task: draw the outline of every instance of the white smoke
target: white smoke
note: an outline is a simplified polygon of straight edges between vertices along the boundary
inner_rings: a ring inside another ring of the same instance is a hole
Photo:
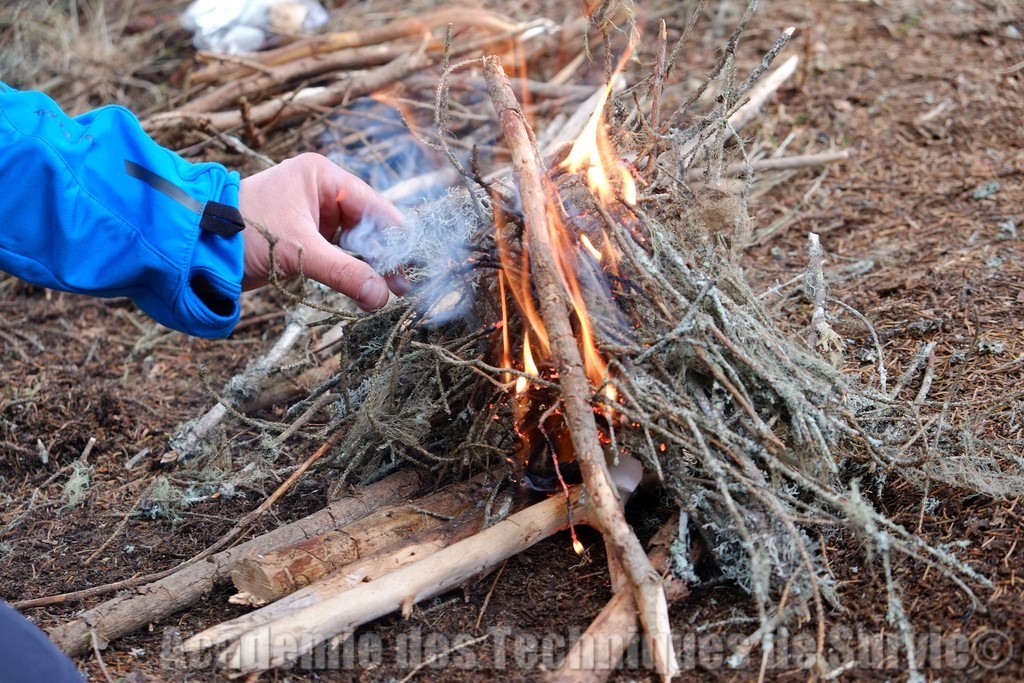
[[[441,324],[463,314],[471,300],[473,278],[470,243],[481,221],[465,191],[452,188],[440,200],[405,209],[406,221],[401,225],[382,225],[378,218],[368,216],[355,227],[342,233],[338,246],[363,258],[380,274],[402,273],[411,284],[410,297],[427,320],[434,324]]]
[[[353,131],[359,134],[328,139],[326,155],[340,166],[360,177],[380,193],[395,190],[406,181],[413,180],[413,192],[400,192],[401,199],[394,201],[406,218],[402,225],[390,225],[379,216],[366,215],[355,228],[341,232],[339,246],[363,259],[382,275],[402,273],[412,286],[409,296],[428,320],[438,325],[462,313],[468,303],[472,278],[469,243],[479,219],[465,190],[452,189],[447,185],[459,178],[446,159],[427,147],[408,130],[400,113],[389,104],[364,97],[336,116],[329,131]]]

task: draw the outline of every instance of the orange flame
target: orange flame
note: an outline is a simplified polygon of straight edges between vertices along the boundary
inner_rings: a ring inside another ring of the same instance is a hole
[[[620,195],[623,202],[632,207],[637,201],[637,190],[635,182],[626,164],[616,157],[603,117],[606,104],[612,90],[610,83],[602,92],[594,112],[561,167],[571,173],[580,173],[586,171],[588,185],[603,205],[608,206]],[[624,63],[624,59],[619,66],[620,71]]]
[[[515,380],[513,398],[517,431],[523,439],[519,458],[530,457],[532,437],[528,422],[534,399],[530,391],[530,376],[550,378],[551,343],[532,291],[530,253],[532,240],[547,240],[554,256],[557,276],[576,317],[576,335],[586,375],[592,387],[601,392],[605,414],[610,415],[618,398],[618,391],[610,381],[608,363],[599,347],[593,319],[588,311],[588,302],[595,303],[591,292],[585,292],[583,288],[588,279],[581,280],[581,268],[593,269],[595,260],[600,270],[616,275],[622,256],[615,247],[610,232],[591,221],[587,230],[572,231],[563,221],[568,213],[553,183],[548,183],[546,220],[538,225],[524,227],[519,247],[503,233],[507,222],[495,203],[495,236],[502,272],[500,279],[501,312],[503,320],[502,359],[506,367],[513,367],[508,304],[512,303],[522,322],[522,375]],[[619,203],[631,206],[637,202],[637,188],[629,168],[616,154],[603,115],[612,90],[609,86],[603,90],[598,106],[560,168],[570,173],[584,175],[597,204],[610,210]],[[559,455],[570,460],[573,456],[571,445],[555,436],[552,447],[557,472]],[[581,555],[585,550],[572,529],[573,549]],[[625,65],[626,53],[615,74]],[[534,229],[547,231],[539,234],[530,233]],[[605,213],[605,220],[617,220]]]
[[[506,295],[505,278],[503,275],[499,275],[498,281],[501,304],[501,312],[502,318],[501,322],[502,350],[501,362],[503,367],[511,367],[511,346],[509,332],[509,324]],[[507,384],[511,379],[511,375],[505,372],[503,380]]]
[[[534,375],[538,375],[538,368],[535,363],[530,349],[529,335],[525,335],[523,345],[523,366],[524,372]],[[529,385],[529,381],[527,377],[519,376],[516,382],[515,391],[517,395],[523,394],[527,389]]]
[[[581,245],[600,263],[603,259],[604,255],[593,243],[585,233],[580,236]]]

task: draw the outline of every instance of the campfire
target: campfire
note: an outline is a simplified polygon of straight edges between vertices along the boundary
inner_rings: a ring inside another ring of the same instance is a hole
[[[848,382],[832,362],[838,338],[829,326],[819,244],[811,236],[807,294],[816,314],[809,338],[783,331],[747,284],[734,258],[749,230],[746,185],[729,175],[728,156],[744,152],[737,133],[796,69],[795,56],[775,64],[791,35],[790,28],[746,77],[737,75],[735,46],[754,9],[752,2],[708,79],[671,114],[663,111],[674,55],[661,26],[644,86],[618,98],[618,81],[642,30],[623,31],[622,58],[614,65],[615,25],[632,26],[633,16],[592,12],[589,19],[602,28],[609,65],[605,84],[566,96],[578,111],[557,131],[538,134],[532,124],[546,91],[525,78],[521,52],[531,36],[544,36],[547,24],[523,25],[489,13],[443,11],[373,32],[334,35],[277,48],[252,61],[216,59],[193,77],[211,88],[187,106],[148,118],[149,130],[168,137],[213,130],[247,151],[268,130],[364,94],[396,103],[384,90],[439,59],[431,151],[452,163],[388,190],[396,199],[455,175],[466,183],[407,210],[407,226],[366,225],[342,242],[385,272],[403,268],[415,286],[409,298],[365,317],[335,310],[312,294],[272,350],[223,394],[222,404],[180,431],[168,464],[200,457],[231,405],[247,414],[288,401],[287,422],[264,428],[272,450],[299,433],[318,447],[287,483],[219,546],[138,594],[122,595],[52,632],[66,651],[84,647],[93,628],[111,639],[193,599],[195,588],[231,578],[252,612],[189,637],[188,652],[216,648],[219,663],[233,671],[259,671],[286,664],[324,642],[457,586],[548,536],[581,524],[595,527],[605,539],[614,598],[592,627],[632,636],[641,629],[657,670],[666,679],[676,672],[667,605],[685,595],[699,555],[755,596],[762,620],[747,653],[789,614],[802,609],[822,624],[828,588],[806,529],[846,525],[882,554],[907,553],[960,580],[983,580],[950,553],[925,546],[860,498],[852,473],[870,467],[914,467],[922,456],[916,419],[884,391]],[[337,482],[342,494],[324,513],[228,548],[298,477],[309,471]],[[647,553],[624,517],[623,503],[643,477],[662,489],[679,507]],[[281,359],[311,328],[327,329],[310,355],[320,363],[282,374]],[[492,107],[472,110],[460,132],[483,126],[477,142],[459,149],[451,103],[461,94]],[[317,89],[277,92],[299,77],[313,78],[345,63],[363,68]],[[698,116],[693,107],[709,88],[719,93]],[[618,655],[612,652],[588,674],[614,667]],[[427,136],[409,112],[404,117],[414,136]],[[845,156],[840,153],[792,163],[819,164]],[[479,153],[486,146],[502,148],[488,159]],[[895,606],[900,602],[891,574],[887,574]],[[573,531],[573,551],[586,550]],[[552,679],[572,680],[568,669]]]

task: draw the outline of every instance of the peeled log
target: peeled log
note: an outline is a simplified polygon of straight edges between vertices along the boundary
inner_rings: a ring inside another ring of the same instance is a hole
[[[351,563],[310,585],[252,612],[214,626],[203,632],[203,647],[212,647],[231,641],[245,633],[284,617],[306,606],[316,604],[367,582],[375,581],[391,572],[429,557],[455,543],[471,537],[483,530],[485,522],[485,510],[479,507],[472,513],[438,527],[420,532],[391,547]],[[512,514],[521,511],[533,498],[523,491],[518,491],[509,510]]]
[[[408,540],[414,534],[441,526],[450,520],[469,514],[488,497],[488,488],[492,479],[485,473],[465,482],[449,486],[442,491],[409,503],[386,507],[348,525],[286,547],[245,557],[237,563],[231,574],[232,581],[238,590],[245,592],[262,601],[271,602],[308,585],[341,567]]]
[[[124,592],[105,602],[81,613],[74,619],[49,630],[49,637],[66,653],[73,656],[84,652],[91,646],[93,632],[102,640],[109,641],[135,631],[188,607],[212,591],[214,587],[227,581],[231,570],[239,558],[249,552],[278,547],[349,523],[387,503],[409,498],[423,488],[425,478],[421,472],[408,468],[380,481],[352,491],[341,499],[308,517],[286,525],[194,564],[155,582]]]
[[[591,524],[589,506],[581,503],[579,488],[570,488],[568,500],[561,496],[554,496],[525,509],[469,538],[441,550],[427,558],[388,573],[376,580],[365,583],[294,610],[288,615],[239,635],[218,657],[219,663],[230,669],[253,672],[286,665],[311,650],[319,643],[401,608],[411,609],[414,604],[439,594],[487,571],[512,556],[567,527],[570,522],[570,511],[577,523]],[[214,645],[204,631],[184,642],[185,652],[195,652]]]

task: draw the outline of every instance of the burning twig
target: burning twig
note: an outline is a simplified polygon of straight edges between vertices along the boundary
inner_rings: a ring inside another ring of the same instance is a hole
[[[617,493],[611,481],[600,442],[591,399],[591,390],[566,309],[549,236],[545,181],[533,138],[499,62],[488,57],[484,63],[491,96],[513,158],[513,165],[530,242],[531,272],[536,284],[540,306],[557,366],[568,428],[577,460],[580,464],[589,501],[601,532],[610,540],[615,553],[629,577],[658,672],[669,679],[676,671],[667,606],[660,579],[624,518]]]

